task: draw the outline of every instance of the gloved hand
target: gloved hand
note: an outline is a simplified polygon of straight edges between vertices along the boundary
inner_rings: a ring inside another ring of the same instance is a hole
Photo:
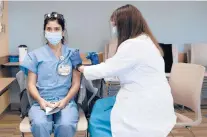
[[[77,67],[78,65],[82,64],[82,60],[80,56],[79,50],[77,48],[72,54],[70,57],[70,61],[71,59],[73,69]]]
[[[96,52],[89,52],[87,56],[86,57],[86,58],[91,60],[93,66],[94,65],[99,64],[99,60],[98,55]]]

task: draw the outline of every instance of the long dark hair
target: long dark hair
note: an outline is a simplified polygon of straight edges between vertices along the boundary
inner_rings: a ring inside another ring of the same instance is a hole
[[[145,34],[149,36],[155,45],[159,50],[162,56],[163,54],[162,48],[159,45],[157,41],[153,35],[144,18],[141,13],[135,6],[127,4],[127,5],[121,7],[115,10],[112,14],[110,20],[115,23],[116,27],[117,25],[118,39],[118,48],[120,44],[126,40],[132,38],[134,38],[142,34]]]
[[[49,14],[45,14],[44,19],[44,32],[46,28],[46,24],[47,25],[49,21],[57,21],[57,22],[61,27],[63,32],[66,30],[65,25],[65,20],[63,15],[56,12],[53,12]],[[61,40],[61,43],[64,44],[65,42],[65,40],[64,35]]]

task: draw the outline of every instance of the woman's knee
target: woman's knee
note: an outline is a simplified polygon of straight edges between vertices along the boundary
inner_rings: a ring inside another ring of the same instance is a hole
[[[76,121],[70,121],[64,120],[66,121],[62,121],[56,125],[63,127],[63,128],[68,127],[76,127],[77,123]]]
[[[35,119],[31,121],[31,129],[34,136],[35,137],[39,136],[42,137],[42,135],[45,136],[47,136],[51,134],[53,129],[53,123],[51,122],[43,121],[40,119]]]
[[[66,132],[66,131],[70,133],[71,134],[75,133],[76,132],[77,124],[78,123],[67,123],[63,122],[65,123],[60,123],[55,125],[55,128],[54,128],[56,132]]]
[[[54,123],[50,122],[40,119],[36,118],[38,119],[34,119],[31,121],[31,125],[37,127],[42,128],[45,127],[43,128],[47,127],[49,130],[52,129],[52,124]]]
[[[43,126],[47,124],[47,122],[45,121],[43,121],[39,119],[33,119],[31,122],[32,125]]]

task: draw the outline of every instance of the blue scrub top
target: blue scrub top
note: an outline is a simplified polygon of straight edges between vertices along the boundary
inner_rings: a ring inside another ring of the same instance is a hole
[[[58,101],[66,97],[71,86],[72,80],[72,69],[74,69],[77,65],[82,63],[78,49],[72,49],[65,45],[62,46],[62,55],[65,59],[63,60],[58,59],[52,51],[52,49],[47,45],[44,46],[29,53],[21,64],[21,66],[25,72],[26,75],[29,69],[31,71],[36,74],[37,74],[37,81],[36,86],[38,90],[41,97],[46,100],[49,101],[53,102]],[[59,75],[58,72],[58,65],[60,65],[61,64],[66,64],[70,66],[70,74],[66,76]]]

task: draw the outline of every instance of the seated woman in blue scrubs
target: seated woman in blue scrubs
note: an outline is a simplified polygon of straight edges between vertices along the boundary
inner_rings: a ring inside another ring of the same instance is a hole
[[[29,112],[29,118],[31,122],[31,127],[32,133],[34,137],[49,137],[53,131],[55,137],[73,137],[75,134],[79,116],[78,114],[77,105],[74,101],[74,97],[79,90],[80,82],[80,74],[75,68],[77,64],[81,64],[82,62],[80,57],[79,50],[70,48],[64,44],[64,40],[65,22],[63,15],[54,12],[50,14],[46,14],[44,22],[44,32],[47,43],[46,45],[29,53],[25,58],[21,65],[24,69],[28,70],[28,89],[30,94],[34,100],[34,102]],[[45,111],[46,107],[59,107],[61,110],[58,112],[47,116]]]

